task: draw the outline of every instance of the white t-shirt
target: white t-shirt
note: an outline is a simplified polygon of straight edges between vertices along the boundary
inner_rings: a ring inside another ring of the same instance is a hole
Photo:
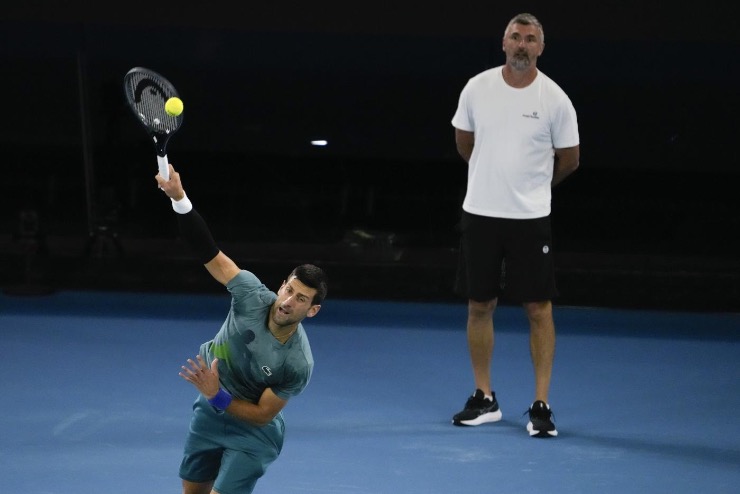
[[[504,81],[501,66],[485,71],[471,78],[461,92],[457,109],[451,124],[462,131],[474,132],[475,142],[468,169],[468,186],[462,209],[473,214],[495,217],[521,219],[537,218],[549,215],[551,206],[551,185],[554,161],[554,149],[572,147],[579,144],[579,139],[576,112],[566,93],[553,81],[540,71],[533,82],[525,88],[513,88]]]

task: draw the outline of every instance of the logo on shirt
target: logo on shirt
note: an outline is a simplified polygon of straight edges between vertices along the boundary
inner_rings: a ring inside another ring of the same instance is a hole
[[[262,371],[268,376],[272,376],[272,372],[270,368],[266,365],[261,367]]]
[[[535,111],[530,114],[523,114],[522,116],[526,118],[539,119],[539,116],[537,111]]]

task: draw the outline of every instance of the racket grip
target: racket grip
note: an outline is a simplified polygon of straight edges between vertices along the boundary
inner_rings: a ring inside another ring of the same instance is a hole
[[[167,182],[169,179],[169,165],[168,161],[167,156],[161,156],[157,155],[159,173]]]

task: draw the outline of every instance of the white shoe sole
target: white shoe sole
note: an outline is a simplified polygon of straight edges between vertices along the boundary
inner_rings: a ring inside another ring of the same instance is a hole
[[[535,430],[531,421],[527,425],[527,432],[528,430],[530,436],[536,436],[545,437],[543,433],[545,433],[550,436],[555,437],[559,434],[558,433],[557,430],[547,431],[543,431]]]
[[[459,422],[460,425],[473,426],[477,426],[485,423],[496,422],[502,420],[502,413],[500,409],[496,411],[483,414],[476,418],[471,420],[464,420]]]

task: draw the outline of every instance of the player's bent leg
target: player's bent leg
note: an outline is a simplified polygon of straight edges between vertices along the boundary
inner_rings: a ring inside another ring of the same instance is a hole
[[[185,480],[182,481],[183,494],[211,494],[216,492],[212,490],[213,482],[198,483]]]

